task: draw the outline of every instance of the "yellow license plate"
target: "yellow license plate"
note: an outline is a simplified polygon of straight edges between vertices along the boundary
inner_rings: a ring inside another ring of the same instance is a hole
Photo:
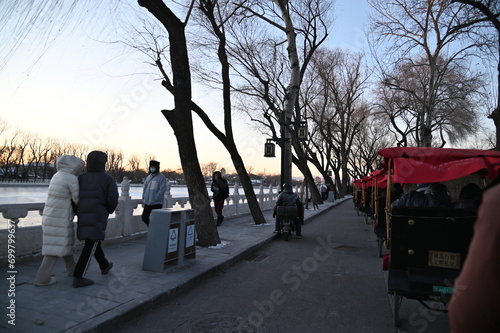
[[[437,251],[429,251],[428,266],[438,267],[445,268],[460,269],[460,253],[456,253]]]

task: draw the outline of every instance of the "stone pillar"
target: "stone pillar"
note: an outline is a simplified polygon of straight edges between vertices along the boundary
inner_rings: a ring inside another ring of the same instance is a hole
[[[264,197],[264,188],[262,182],[259,189],[259,205],[261,210],[264,209],[265,204]]]
[[[239,190],[239,186],[238,182],[235,182],[234,187],[233,197],[234,209],[234,214],[239,214],[239,205],[240,197]]]
[[[130,195],[130,185],[128,177],[125,176],[121,184],[121,194],[119,198],[119,203],[117,208],[116,215],[117,222],[122,223],[122,236],[128,236],[134,233],[133,218],[133,208]]]
[[[166,191],[164,197],[164,201],[163,208],[172,208],[173,206],[173,204],[171,192],[171,185],[169,181],[170,180],[167,180],[166,187]]]
[[[275,204],[275,202],[273,190],[273,186],[271,184],[269,187],[269,198],[268,202],[269,206],[268,208],[273,208]]]

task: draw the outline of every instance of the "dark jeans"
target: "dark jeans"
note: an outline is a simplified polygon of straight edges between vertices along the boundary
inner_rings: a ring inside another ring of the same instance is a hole
[[[144,223],[148,226],[149,226],[150,218],[151,211],[154,209],[161,209],[163,205],[159,204],[157,205],[144,205],[143,212],[141,217]]]
[[[105,257],[104,253],[101,247],[101,242],[99,241],[85,240],[85,244],[83,248],[78,261],[75,268],[74,273],[74,277],[82,278],[90,264],[92,256],[94,256],[98,263],[101,270],[105,269],[109,266],[109,262]]]

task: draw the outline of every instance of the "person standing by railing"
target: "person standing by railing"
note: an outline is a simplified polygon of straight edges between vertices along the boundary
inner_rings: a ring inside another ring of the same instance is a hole
[[[143,200],[143,212],[141,217],[144,223],[149,226],[151,210],[155,209],[161,209],[163,205],[165,193],[167,188],[167,182],[165,177],[160,172],[160,161],[150,160],[149,174],[144,183],[142,198]]]
[[[220,171],[213,172],[213,180],[211,186],[211,190],[213,193],[214,207],[217,217],[217,226],[220,226],[222,224],[224,217],[222,214],[223,209],[225,200],[229,197],[229,189],[228,185],[227,180],[223,178]]]
[[[42,234],[43,240],[42,251],[43,259],[36,276],[35,281],[35,286],[43,286],[52,284],[56,282],[55,278],[51,277],[51,273],[58,257],[63,257],[69,277],[74,275],[75,263],[73,256],[74,240],[74,232],[73,219],[75,214],[73,206],[78,204],[79,200],[79,191],[78,176],[82,171],[84,165],[84,161],[72,155],[62,155],[57,159],[56,166],[57,171],[51,180],[48,189],[47,199],[44,207],[42,221]]]

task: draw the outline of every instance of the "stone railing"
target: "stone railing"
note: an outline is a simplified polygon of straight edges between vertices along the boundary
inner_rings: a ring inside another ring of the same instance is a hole
[[[29,212],[42,215],[45,203],[29,203],[25,204],[0,204],[0,211],[5,220],[0,231],[0,266],[6,266],[8,254],[7,240],[10,232],[15,234],[15,250],[16,260],[28,259],[40,254],[42,246],[42,227],[40,222],[36,225],[23,226],[19,222],[28,216]],[[141,219],[142,207],[142,199],[132,199],[130,195],[130,185],[126,176],[121,184],[121,193],[118,206],[114,214],[110,216],[106,232],[106,240],[125,240],[143,234],[147,231],[147,227]],[[223,212],[225,217],[230,217],[250,213],[245,195],[240,193],[239,185],[235,184],[232,194],[226,200]],[[273,208],[278,195],[277,190],[270,186],[266,194],[261,185],[259,190],[256,194],[261,209],[265,210]],[[188,197],[172,197],[169,184],[167,187],[164,204],[164,208],[191,208]],[[83,242],[76,242],[76,248],[81,247]]]

